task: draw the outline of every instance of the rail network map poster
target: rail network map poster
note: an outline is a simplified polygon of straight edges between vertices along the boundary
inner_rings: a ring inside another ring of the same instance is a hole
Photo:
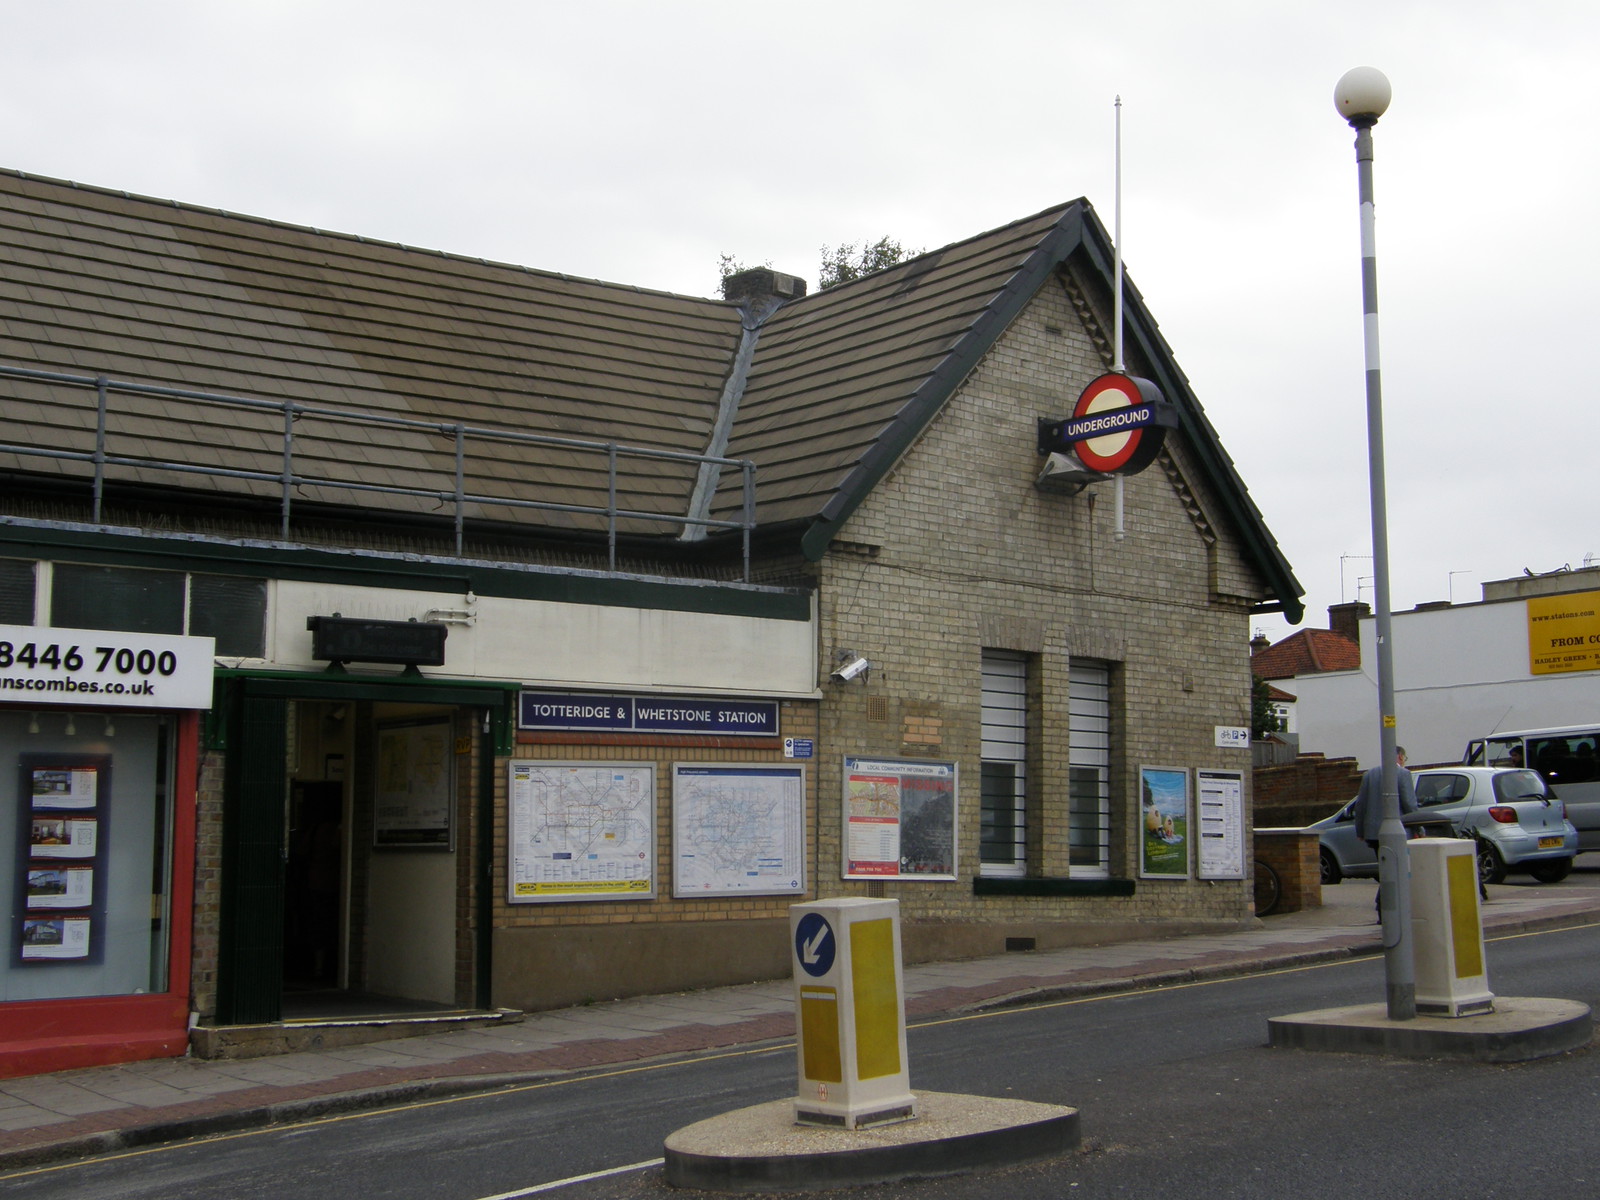
[[[645,899],[655,895],[655,766],[607,762],[511,762],[508,784],[510,827],[509,900],[514,903]]]
[[[805,882],[805,769],[801,766],[711,763],[675,763],[672,769],[674,896],[764,895],[804,892]]]

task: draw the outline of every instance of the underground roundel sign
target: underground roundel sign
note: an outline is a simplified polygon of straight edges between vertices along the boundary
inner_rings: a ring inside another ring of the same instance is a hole
[[[1140,472],[1152,462],[1162,446],[1167,428],[1177,427],[1177,411],[1165,401],[1159,389],[1149,380],[1113,372],[1097,378],[1082,391],[1070,419],[1061,423],[1060,441],[1069,444],[1085,467],[1106,474],[1132,474]]]

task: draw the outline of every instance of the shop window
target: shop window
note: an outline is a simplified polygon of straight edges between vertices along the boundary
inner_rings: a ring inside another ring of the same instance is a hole
[[[1070,745],[1069,750],[1069,860],[1073,877],[1105,877],[1109,876],[1111,815],[1110,800],[1111,718],[1110,669],[1108,663],[1073,658],[1069,670]]]
[[[0,624],[31,626],[35,620],[35,565],[32,561],[13,559],[0,559]]]
[[[129,712],[105,713],[41,708],[38,712],[0,711],[0,759],[14,767],[0,782],[0,887],[12,903],[0,972],[0,1001],[44,1000],[166,992],[170,926],[172,838],[172,730],[168,718]]]
[[[1020,876],[1026,872],[1028,835],[1026,814],[1028,740],[1027,659],[1023,655],[998,651],[984,651],[982,662],[982,733],[980,851],[980,872],[985,875]]]

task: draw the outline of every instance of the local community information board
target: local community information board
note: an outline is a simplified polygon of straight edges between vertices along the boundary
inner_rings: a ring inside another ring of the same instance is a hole
[[[1198,854],[1198,876],[1202,879],[1244,879],[1244,833],[1242,771],[1196,769],[1196,781],[1200,834]]]
[[[633,900],[655,896],[655,766],[648,764],[578,762],[511,762],[508,779],[510,858],[507,898],[514,903],[584,900]]]
[[[892,758],[862,758],[847,756],[844,760],[844,878],[890,878],[955,879],[956,866],[955,821],[958,776],[956,762]]]
[[[744,764],[675,763],[672,768],[674,896],[762,895],[804,892],[805,885],[805,767]]]

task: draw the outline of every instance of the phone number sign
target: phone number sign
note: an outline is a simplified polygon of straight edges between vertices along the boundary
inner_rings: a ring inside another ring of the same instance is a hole
[[[214,662],[214,638],[88,630],[0,625],[0,701],[36,705],[87,705],[179,709],[210,709]]]

